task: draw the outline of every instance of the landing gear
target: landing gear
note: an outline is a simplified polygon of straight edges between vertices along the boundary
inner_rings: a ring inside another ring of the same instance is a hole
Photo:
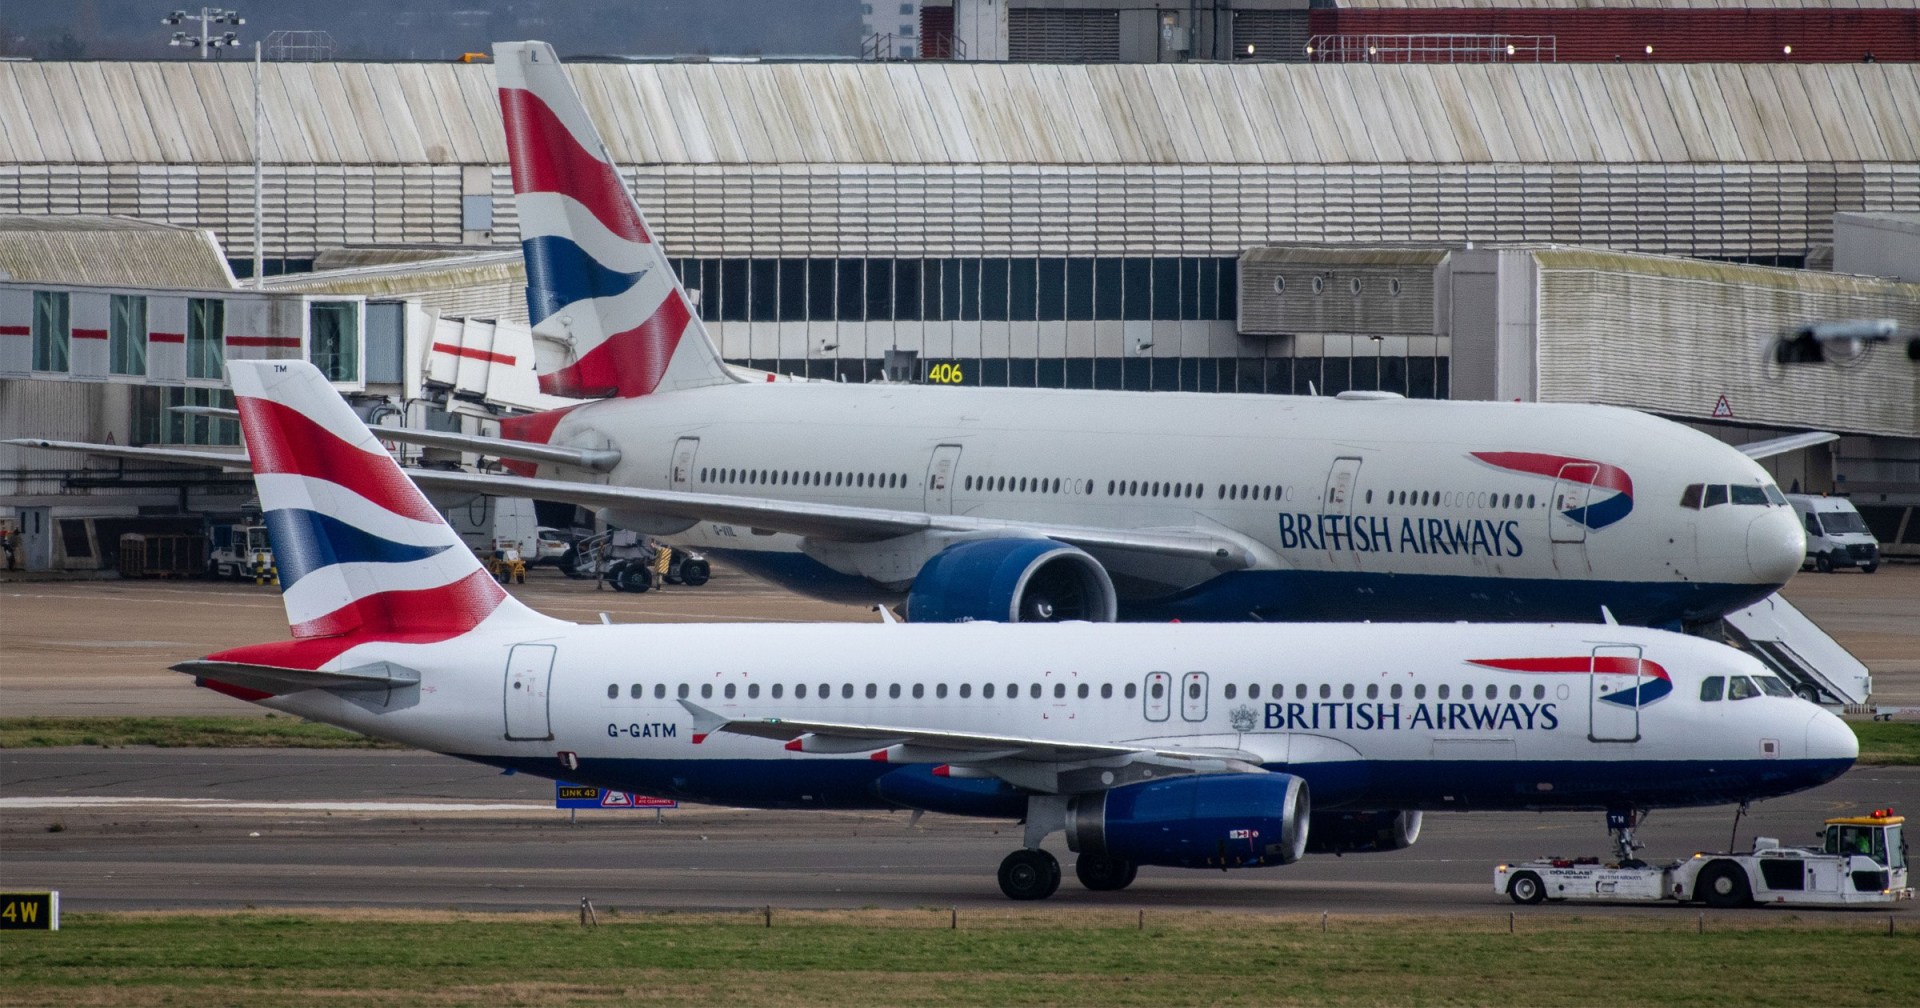
[[[1646,864],[1635,856],[1635,851],[1645,846],[1635,840],[1634,831],[1641,814],[1632,809],[1622,810],[1608,810],[1607,815],[1607,827],[1613,838],[1617,862],[1623,868],[1644,868]]]
[[[1021,849],[1009,854],[1000,865],[998,878],[1001,889],[1008,898],[1016,900],[1039,900],[1051,896],[1058,888],[1061,878],[1060,866],[1056,858],[1046,851],[1037,849]]]
[[[1125,888],[1133,882],[1137,874],[1137,864],[1126,860],[1097,854],[1081,854],[1076,861],[1075,869],[1077,877],[1086,888],[1093,891],[1116,891]]]

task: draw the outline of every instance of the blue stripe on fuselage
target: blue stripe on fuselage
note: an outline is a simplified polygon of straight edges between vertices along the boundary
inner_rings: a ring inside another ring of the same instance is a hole
[[[522,242],[527,284],[528,304],[532,323],[537,324],[567,305],[581,300],[616,296],[633,287],[645,274],[645,270],[630,274],[617,272],[601,264],[574,242],[560,236],[539,236]]]
[[[1520,761],[1394,760],[1266,766],[1268,770],[1295,774],[1307,780],[1315,809],[1351,808],[1497,811],[1502,810],[1590,810],[1718,805],[1790,794],[1834,780],[1852,766],[1852,760],[1748,760],[1726,761],[1600,760]],[[567,781],[695,802],[756,807],[865,809],[896,807],[878,796],[878,780],[904,767],[865,759],[803,760],[781,759],[582,759],[578,769],[563,771]],[[564,774],[551,756],[454,756],[548,778]]]
[[[1621,622],[1635,625],[1666,626],[1711,619],[1758,602],[1777,591],[1780,585],[1688,582],[1667,583],[1292,570],[1252,570],[1227,573],[1175,595],[1152,599],[1122,599],[1120,618],[1131,621],[1181,620],[1202,622],[1269,621],[1435,620],[1600,622],[1603,605]],[[836,572],[802,553],[714,549],[709,552],[758,577],[812,596],[836,602],[864,603],[897,601],[901,596],[862,578]]]

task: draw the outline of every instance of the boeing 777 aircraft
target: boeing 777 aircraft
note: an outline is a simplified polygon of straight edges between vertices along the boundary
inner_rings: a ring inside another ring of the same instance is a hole
[[[1704,624],[1770,596],[1800,567],[1805,535],[1779,490],[1752,458],[1693,429],[1634,411],[1600,406],[1410,400],[1378,392],[1319,397],[742,381],[721,359],[550,45],[499,43],[496,61],[537,341],[562,348],[540,375],[543,391],[600,401],[501,421],[504,439],[383,428],[383,436],[516,458],[522,475],[418,473],[426,488],[541,499],[592,507],[613,524],[698,545],[758,575],[818,597],[904,604],[909,621],[1474,619],[1599,621],[1604,608],[1624,623],[1672,627]],[[235,461],[192,452],[39,441],[27,443],[149,459]],[[1832,439],[1811,433],[1747,448],[1754,455]]]
[[[237,648],[176,666],[205,686],[274,709],[483,763],[601,786],[708,802],[767,807],[903,808],[1024,820],[1024,845],[1003,861],[998,882],[1012,899],[1044,899],[1059,886],[1059,862],[1041,843],[1062,831],[1088,889],[1122,889],[1142,865],[1223,869],[1287,864],[1312,851],[1391,850],[1416,841],[1424,809],[1633,809],[1746,801],[1810,788],[1844,773],[1858,753],[1853,733],[1835,716],[1792,695],[1753,660],[1719,644],[1662,631],[1609,625],[1002,624],[926,625],[572,625],[527,610],[496,583],[316,369],[303,362],[243,361],[228,364],[295,639]]]
[[[1623,622],[1668,626],[1708,621],[1770,595],[1799,568],[1802,531],[1771,478],[1748,456],[1689,428],[1630,410],[1594,406],[1424,401],[1367,393],[1314,397],[742,382],[725,366],[548,44],[499,43],[495,63],[518,203],[536,339],[563,348],[540,379],[551,394],[610,397],[575,408],[502,421],[507,437],[546,446],[535,479],[435,477],[435,484],[586,504],[620,526],[680,537],[761,575],[811,594],[854,601],[904,601],[911,621],[1092,619],[1287,620],[1432,618],[1599,620],[1603,605]],[[528,450],[486,441],[483,450],[512,457]]]

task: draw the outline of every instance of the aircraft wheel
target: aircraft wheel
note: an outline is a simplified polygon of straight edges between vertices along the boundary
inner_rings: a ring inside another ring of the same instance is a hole
[[[1532,872],[1520,872],[1513,876],[1508,885],[1508,895],[1516,904],[1537,905],[1546,899],[1544,886],[1539,876]]]
[[[1001,863],[998,874],[999,886],[1008,898],[1022,901],[1044,899],[1052,895],[1058,888],[1061,878],[1060,865],[1053,855],[1043,850],[1020,849],[1011,853]]]
[[[1130,861],[1103,855],[1083,854],[1077,858],[1075,869],[1077,877],[1086,888],[1093,891],[1116,891],[1125,888],[1135,880],[1137,873],[1137,865]]]
[[[679,567],[679,577],[686,586],[697,587],[703,585],[710,580],[711,572],[709,561],[703,559],[690,557],[682,562]]]
[[[1822,573],[1832,573],[1834,569],[1834,565],[1833,561],[1829,555],[1823,553],[1816,556],[1815,565],[1817,570]]]
[[[1727,863],[1708,865],[1701,873],[1696,889],[1696,896],[1709,906],[1717,908],[1734,908],[1748,905],[1751,901],[1750,887],[1745,872],[1735,865]]]

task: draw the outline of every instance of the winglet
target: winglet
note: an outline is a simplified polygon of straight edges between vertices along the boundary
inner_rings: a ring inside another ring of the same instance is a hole
[[[697,745],[702,744],[709,735],[725,726],[731,719],[725,717],[684,699],[678,701],[689,713],[693,719],[692,743]]]

